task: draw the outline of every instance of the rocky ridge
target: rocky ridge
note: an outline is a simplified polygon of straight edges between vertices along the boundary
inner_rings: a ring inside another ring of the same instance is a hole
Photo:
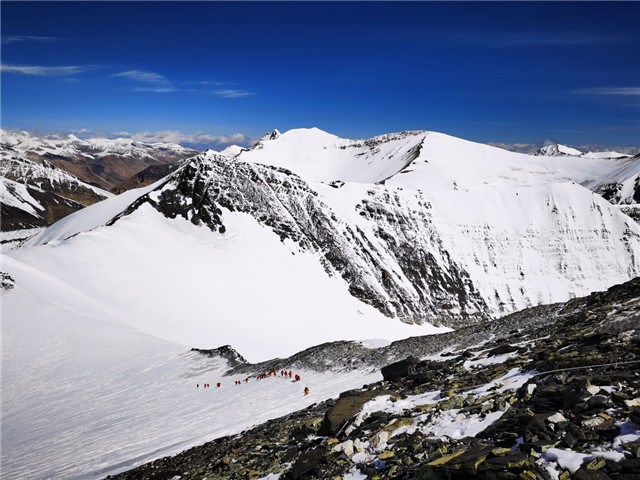
[[[402,218],[411,214],[404,211],[402,202],[382,187],[372,187],[369,198],[357,207],[362,218],[370,220],[376,230],[374,235],[369,235],[356,225],[339,217],[331,206],[308,184],[296,175],[285,169],[241,162],[210,152],[187,163],[155,192],[141,197],[122,214],[132,213],[143,204],[150,204],[170,219],[180,215],[195,224],[205,224],[215,233],[224,234],[226,230],[223,211],[249,213],[260,223],[272,229],[283,242],[293,241],[299,251],[316,251],[328,275],[339,275],[347,281],[352,295],[388,315],[412,322],[433,321],[452,319],[459,321],[488,318],[489,314],[484,301],[475,290],[466,273],[456,264],[438,241],[433,231],[422,241],[403,231],[398,225],[425,224],[431,229],[428,212],[415,212],[421,218]],[[391,203],[393,211],[388,212],[378,202]],[[421,208],[430,209],[426,201]]]
[[[386,479],[577,479],[637,479],[640,465],[640,278],[602,292],[561,304],[525,310],[485,325],[477,325],[434,337],[419,337],[392,344],[360,358],[358,344],[343,343],[321,346],[306,354],[308,359],[333,351],[349,352],[356,361],[341,368],[376,368],[387,359],[402,358],[409,350],[413,355],[382,367],[383,380],[343,394],[299,412],[266,423],[231,437],[225,437],[109,478],[126,479],[234,479],[255,478],[308,479],[341,478],[350,472],[355,478]],[[234,368],[257,372],[267,365],[245,365]],[[327,368],[317,363],[304,361],[302,355],[297,360],[309,368]]]
[[[344,184],[335,181],[329,186],[306,181],[287,169],[242,161],[210,151],[191,159],[152,192],[140,197],[110,224],[144,205],[150,205],[168,218],[182,217],[197,225],[206,225],[214,235],[226,235],[225,215],[230,212],[248,214],[260,224],[271,229],[292,252],[313,252],[329,276],[341,276],[347,284],[350,294],[387,315],[409,323],[429,322],[437,325],[460,326],[513,312],[525,307],[560,300],[595,289],[588,285],[604,270],[622,281],[635,276],[640,265],[634,253],[640,236],[636,225],[603,200],[577,185],[566,184],[503,192],[452,192],[435,196],[417,191],[380,185]],[[509,205],[512,217],[482,216],[497,202]],[[573,259],[586,256],[592,260],[577,267]],[[452,204],[470,205],[474,207],[458,208]],[[539,208],[533,214],[532,204]]]

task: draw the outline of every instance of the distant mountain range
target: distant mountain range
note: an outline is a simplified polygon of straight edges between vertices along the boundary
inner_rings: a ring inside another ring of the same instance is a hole
[[[149,166],[176,163],[199,152],[177,144],[160,142],[152,143],[139,142],[124,138],[112,139],[97,138],[83,139],[70,135],[62,139],[52,139],[33,136],[25,132],[12,132],[1,130],[1,146],[3,157],[14,157],[37,161],[46,161],[77,177],[86,183],[99,187],[104,190],[111,190]]]

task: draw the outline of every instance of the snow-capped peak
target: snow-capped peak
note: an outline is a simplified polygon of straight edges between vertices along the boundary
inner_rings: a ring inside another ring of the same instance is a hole
[[[538,156],[579,156],[584,153],[574,148],[559,144],[546,145],[532,154]]]

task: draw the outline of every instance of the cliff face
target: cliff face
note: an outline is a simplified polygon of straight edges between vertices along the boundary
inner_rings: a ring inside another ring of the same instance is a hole
[[[193,159],[169,177],[163,185],[134,202],[125,213],[130,213],[143,204],[149,204],[168,218],[183,217],[195,224],[206,224],[214,235],[228,235],[224,212],[242,212],[272,230],[291,251],[313,252],[329,276],[342,276],[351,294],[386,314],[408,322],[428,321],[435,324],[458,325],[497,316],[535,305],[565,300],[606,286],[613,279],[624,281],[639,274],[640,228],[604,200],[578,185],[570,184],[473,192],[442,192],[437,195],[379,185],[346,184],[335,182],[329,185],[308,182],[286,169],[243,162],[210,152]]]

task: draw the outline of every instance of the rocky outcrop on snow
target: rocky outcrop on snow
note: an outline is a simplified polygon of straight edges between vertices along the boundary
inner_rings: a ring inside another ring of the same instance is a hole
[[[260,223],[269,227],[285,242],[292,242],[296,249],[315,252],[329,275],[339,275],[344,278],[352,295],[374,306],[386,314],[409,322],[442,319],[486,318],[488,311],[466,275],[450,258],[448,252],[435,242],[418,244],[413,237],[396,230],[401,236],[392,238],[381,224],[378,231],[369,236],[358,227],[340,218],[328,203],[304,181],[287,170],[233,161],[226,157],[211,153],[191,161],[157,191],[140,198],[127,212],[133,211],[144,203],[149,203],[170,218],[180,215],[197,224],[203,223],[216,233],[226,233],[223,210],[250,214]],[[405,213],[401,204],[399,211],[384,213],[376,203],[378,192],[372,191],[372,202],[365,199],[359,210],[361,217],[374,219],[383,214],[380,223],[396,224]],[[380,242],[393,242],[393,250],[380,251]],[[380,192],[383,202],[399,200],[391,198],[385,199],[386,192]]]
[[[548,145],[541,148],[532,153],[532,155],[537,156],[561,156],[566,155],[575,156],[579,156],[584,153],[574,148],[559,144],[551,144],[553,145]]]
[[[303,480],[344,477],[349,474],[355,478],[512,479],[635,479],[640,463],[640,381],[636,373],[640,355],[640,280],[636,280],[563,304],[526,310],[482,326],[472,326],[441,336],[410,339],[426,347],[381,369],[384,380],[342,393],[339,398],[329,400],[230,437],[220,438],[172,457],[166,457],[108,479],[205,478],[274,478]],[[392,358],[403,353],[402,341],[385,348]],[[492,333],[476,336],[485,329]]]
[[[313,252],[329,275],[342,277],[352,295],[386,314],[408,322],[428,322],[447,325],[458,325],[497,316],[535,305],[563,300],[606,286],[602,278],[626,280],[640,273],[640,228],[608,203],[578,185],[568,184],[513,190],[492,190],[476,192],[444,192],[437,195],[379,185],[333,183],[329,186],[308,182],[286,169],[245,162],[209,152],[189,161],[154,191],[139,198],[123,214],[131,213],[144,204],[149,204],[169,218],[180,216],[197,225],[206,224],[215,235],[227,235],[226,212],[243,212],[273,231],[293,251]]]

